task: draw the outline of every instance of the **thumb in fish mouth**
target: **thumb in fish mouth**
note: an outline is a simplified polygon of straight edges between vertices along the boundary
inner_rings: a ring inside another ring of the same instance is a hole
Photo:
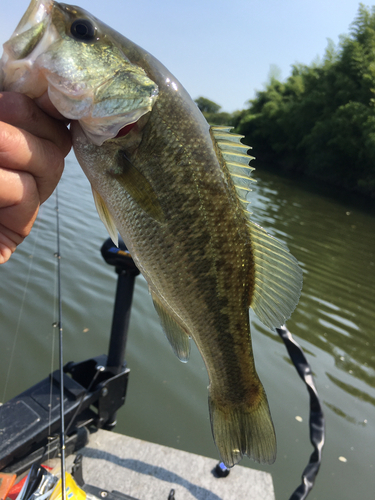
[[[67,120],[55,107],[50,100],[49,96],[48,95],[48,91],[47,91],[39,97],[34,99],[34,101],[40,109],[42,109],[45,113],[49,115],[53,118],[60,120],[63,120],[67,125],[70,121],[71,120]]]

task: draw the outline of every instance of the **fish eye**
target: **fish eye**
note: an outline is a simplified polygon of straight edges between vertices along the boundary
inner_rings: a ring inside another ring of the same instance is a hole
[[[89,42],[95,39],[96,35],[96,27],[89,21],[85,19],[77,19],[72,23],[70,31],[73,37],[78,40],[86,42]]]

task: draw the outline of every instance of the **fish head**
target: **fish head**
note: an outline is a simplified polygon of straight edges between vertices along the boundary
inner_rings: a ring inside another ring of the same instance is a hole
[[[120,45],[108,30],[107,26],[81,8],[49,0],[33,0],[11,37],[4,45],[4,51],[0,64],[0,83],[3,90],[21,92],[32,98],[38,98],[47,91],[51,102],[59,112],[69,120],[77,120],[88,142],[100,146],[104,141],[116,137],[120,130],[136,122],[144,115],[151,111],[158,95],[158,85],[148,77],[143,68],[131,62],[125,54]]]

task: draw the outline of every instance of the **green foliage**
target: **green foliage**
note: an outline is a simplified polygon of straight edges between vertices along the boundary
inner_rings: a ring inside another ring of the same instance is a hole
[[[200,97],[195,100],[195,102],[202,113],[218,113],[221,108],[221,106],[210,100],[204,97]]]
[[[338,48],[330,41],[322,61],[309,65],[295,65],[289,78],[283,83],[272,75],[264,91],[258,91],[254,100],[249,101],[249,107],[231,118],[237,132],[245,135],[247,144],[252,144],[257,159],[279,165],[282,169],[298,173],[302,172],[350,190],[355,190],[375,196],[375,7],[367,8],[361,4],[348,36],[342,37]]]
[[[232,121],[232,114],[225,112],[220,112],[221,106],[214,102],[204,97],[200,97],[195,100],[195,102],[205,117],[208,122],[213,125],[231,125]]]

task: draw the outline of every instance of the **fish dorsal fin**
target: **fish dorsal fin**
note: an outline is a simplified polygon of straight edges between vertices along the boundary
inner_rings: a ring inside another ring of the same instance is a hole
[[[264,325],[270,328],[277,328],[283,325],[293,312],[299,300],[302,286],[302,271],[297,261],[290,253],[287,247],[269,234],[261,227],[250,221],[248,223],[250,231],[254,264],[254,288],[250,305]]]
[[[252,295],[249,304],[262,322],[269,328],[276,328],[282,326],[292,313],[297,305],[300,296],[302,285],[302,271],[298,265],[297,261],[290,253],[286,246],[268,234],[263,228],[248,219],[248,225],[252,247],[252,257],[254,261],[254,285]],[[248,218],[251,213],[248,208],[249,203],[248,195],[251,190],[251,183],[256,181],[250,177],[254,168],[249,166],[249,161],[254,158],[246,154],[249,147],[241,143],[243,136],[230,133],[231,127],[211,127],[211,133],[225,161],[226,166],[230,174],[242,207]]]
[[[172,314],[156,295],[156,294],[151,291],[151,293],[154,305],[161,321],[162,326],[167,338],[170,343],[173,350],[177,357],[183,362],[187,362],[190,355],[190,338],[186,330]]]
[[[251,214],[248,209],[249,202],[248,198],[248,194],[252,191],[251,186],[251,182],[256,182],[255,179],[251,178],[251,174],[254,168],[249,166],[249,162],[255,158],[246,153],[251,147],[242,144],[241,139],[245,136],[231,133],[232,127],[220,126],[212,126],[211,131],[212,135],[225,161],[226,166],[230,174],[239,199],[245,211],[249,214]]]
[[[118,247],[118,233],[117,228],[113,219],[103,199],[95,189],[91,185],[93,194],[95,205],[100,218],[104,224],[114,244]]]

